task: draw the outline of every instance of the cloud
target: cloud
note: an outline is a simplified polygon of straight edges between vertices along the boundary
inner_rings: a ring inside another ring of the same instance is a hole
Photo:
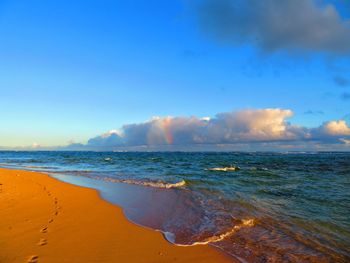
[[[350,85],[350,81],[349,79],[338,75],[339,76],[335,76],[334,75],[333,80],[338,86],[345,87],[349,85]]]
[[[38,149],[42,147],[39,143],[34,142],[31,147],[31,148],[36,149]]]
[[[292,126],[285,120],[293,115],[292,111],[279,109],[262,109],[260,110],[248,110],[236,112],[222,113],[218,114],[216,118],[212,119],[208,126],[207,133],[208,131],[208,139],[213,143],[231,143],[239,141],[263,141],[284,140],[293,139],[300,134],[296,133],[297,128]]]
[[[118,129],[107,132],[90,139],[86,144],[78,143],[72,143],[67,146],[47,147],[35,143],[31,146],[11,148],[13,150],[83,150],[106,151],[211,151],[274,151],[306,150],[345,151],[350,150],[350,128],[345,120],[347,116],[342,120],[332,120],[324,123],[318,127],[308,128],[293,124],[288,121],[294,114],[290,109],[268,108],[266,109],[250,109],[219,113],[212,117],[154,117],[147,121],[139,123],[127,124]],[[9,147],[2,147],[3,150]]]
[[[303,133],[300,129],[287,123],[285,119],[291,117],[293,113],[289,110],[275,109],[263,109],[261,110],[247,110],[235,112],[220,113],[215,118],[181,117],[167,117],[165,118],[155,117],[144,123],[124,125],[120,131],[113,131],[94,138],[88,141],[88,146],[98,146],[139,145],[165,145],[169,144],[173,145],[196,144],[223,144],[241,142],[260,141],[289,140],[301,136]]]
[[[344,120],[340,120],[338,121],[331,121],[327,122],[320,127],[320,130],[322,134],[333,136],[350,136],[350,128],[349,128]]]
[[[118,131],[114,130],[111,130],[111,131],[91,139],[88,141],[88,145],[91,146],[97,146],[101,147],[106,146],[112,147],[110,146],[119,146],[123,144],[123,139]]]
[[[342,138],[339,140],[341,141],[346,145],[350,145],[350,139],[346,139]]]
[[[227,44],[235,45],[248,44],[254,45],[265,52],[272,52],[282,50],[295,51],[293,50],[308,51],[316,51],[339,54],[350,53],[350,20],[342,18],[333,4],[324,1],[308,0],[267,0],[263,1],[259,0],[201,0],[195,2],[195,9],[199,23],[204,32],[205,32],[215,39]]]
[[[307,147],[306,144],[312,148],[321,148],[326,145],[337,145],[341,144],[345,145],[345,140],[350,140],[350,129],[344,120],[330,121],[323,124],[319,127],[313,128],[307,128],[291,124],[288,119],[293,116],[293,111],[286,109],[250,109],[246,110],[219,113],[214,118],[207,117],[201,118],[193,116],[191,117],[154,117],[148,121],[141,123],[128,124],[123,126],[118,130],[114,130],[93,138],[89,140],[83,148],[88,149],[120,149],[120,147],[127,147],[138,150],[142,149],[183,150],[195,149],[199,150],[198,146],[204,146],[200,149],[210,149],[215,148],[219,150],[231,148],[236,149],[251,149],[255,147],[266,150],[270,145],[270,148],[279,148],[283,149],[295,147]],[[77,143],[76,145],[71,145],[70,149],[82,148],[82,145]]]

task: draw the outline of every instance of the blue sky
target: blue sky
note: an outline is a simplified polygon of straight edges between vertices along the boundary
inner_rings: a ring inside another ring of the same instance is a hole
[[[34,142],[44,146],[66,145],[72,142],[85,143],[91,138],[130,123],[139,123],[149,120],[152,116],[213,117],[218,113],[251,109],[279,108],[292,110],[294,114],[287,121],[307,128],[318,127],[325,122],[333,120],[344,120],[350,122],[349,51],[339,53],[328,47],[317,49],[298,47],[293,50],[285,49],[270,50],[248,41],[238,44],[224,38],[213,37],[213,28],[208,29],[201,19],[199,6],[207,0],[191,2],[185,1],[140,1],[21,1],[0,1],[0,110],[1,114],[0,147],[30,146]],[[349,3],[344,1],[333,1],[343,20],[347,20]]]

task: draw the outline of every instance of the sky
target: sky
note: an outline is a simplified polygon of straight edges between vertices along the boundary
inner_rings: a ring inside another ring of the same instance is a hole
[[[77,149],[81,150],[162,149],[287,150],[350,150],[350,2],[345,0],[265,0],[186,0],[74,1],[42,1],[0,0],[0,149]]]

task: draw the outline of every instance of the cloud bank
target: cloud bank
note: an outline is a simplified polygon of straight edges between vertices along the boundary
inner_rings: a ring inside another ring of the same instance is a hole
[[[198,0],[194,5],[199,23],[204,32],[205,32],[215,39],[231,45],[252,44],[265,52],[272,52],[282,50],[316,51],[339,54],[350,53],[350,19],[343,19],[333,4],[320,0],[207,0]]]
[[[87,144],[72,144],[68,148],[73,149],[112,150],[120,149],[127,147],[163,148],[166,146],[170,149],[197,148],[204,145],[210,145],[216,149],[225,148],[229,145],[235,145],[245,148],[248,144],[250,149],[255,145],[265,145],[269,149],[286,147],[291,149],[295,146],[306,144],[312,145],[313,148],[321,147],[326,144],[335,145],[349,146],[348,142],[350,139],[350,129],[344,120],[331,121],[327,122],[316,128],[308,128],[292,124],[287,120],[293,116],[293,111],[286,109],[249,109],[245,110],[220,113],[212,118],[207,117],[201,118],[193,116],[191,117],[155,117],[148,121],[141,123],[129,124],[125,125],[118,130],[112,130],[104,134],[95,137],[88,140]]]

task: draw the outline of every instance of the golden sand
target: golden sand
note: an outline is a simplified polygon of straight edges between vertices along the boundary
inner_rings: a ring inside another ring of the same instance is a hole
[[[234,262],[233,260],[214,248],[207,245],[187,247],[176,246],[169,243],[164,239],[161,233],[135,225],[126,219],[121,208],[102,200],[96,190],[81,187],[62,182],[41,173],[15,170],[0,169],[0,263],[25,262],[70,262],[74,263],[85,262],[190,262]]]

